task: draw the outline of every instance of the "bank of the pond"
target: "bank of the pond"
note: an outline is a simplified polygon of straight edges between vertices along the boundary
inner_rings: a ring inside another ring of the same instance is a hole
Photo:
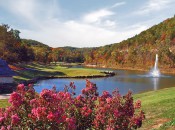
[[[152,91],[144,93],[134,95],[134,100],[141,100],[142,104],[142,108],[144,111],[146,115],[146,119],[143,121],[143,125],[142,126],[139,130],[156,129],[162,130],[169,129],[171,130],[175,128],[175,91],[175,87],[171,88],[163,89],[162,90]],[[5,107],[9,106],[9,104],[7,99],[1,99],[0,102],[0,107]]]
[[[146,119],[143,123],[142,129],[141,127],[140,130],[151,129],[158,129],[162,130],[169,129],[174,129],[175,127],[175,91],[175,87],[171,88],[168,88],[160,90],[143,93],[134,95],[134,99],[137,100],[137,99],[141,100],[142,104],[142,108],[144,111],[146,115]]]
[[[17,83],[34,83],[38,81],[39,80],[49,79],[58,78],[94,78],[107,77],[115,75],[115,73],[110,71],[102,71],[94,69],[86,68],[75,68],[65,67],[57,65],[52,64],[46,65],[41,64],[37,64],[31,63],[33,64],[21,64],[17,66],[24,69],[21,69],[15,70],[18,76],[15,76],[14,78]]]
[[[143,67],[139,67],[133,66],[133,67],[119,66],[113,66],[115,67],[109,66],[103,66],[93,65],[89,65],[83,64],[83,66],[91,68],[108,68],[116,70],[130,70],[137,71],[148,72],[154,67],[150,68],[152,67],[145,67],[147,66]],[[168,68],[170,67],[164,68],[160,67],[159,69],[162,74],[175,74],[175,68]]]
[[[148,72],[153,68],[146,68],[132,67],[121,67],[117,68],[111,68],[114,69],[127,70],[132,70],[139,71]],[[175,68],[159,68],[160,72],[163,74],[175,74]]]

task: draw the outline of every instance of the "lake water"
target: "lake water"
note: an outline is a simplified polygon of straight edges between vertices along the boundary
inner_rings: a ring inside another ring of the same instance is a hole
[[[147,72],[134,71],[128,70],[112,70],[114,71],[118,74],[117,75],[112,77],[98,78],[89,79],[89,80],[97,85],[99,93],[101,94],[104,90],[111,92],[117,88],[123,96],[125,94],[129,91],[127,90],[131,90],[134,94],[148,91],[162,89],[162,88],[175,87],[175,75],[163,75],[160,77],[159,78],[149,77]],[[50,89],[54,86],[56,86],[57,90],[59,91],[63,90],[65,85],[69,85],[69,83],[73,81],[76,86],[76,91],[75,91],[77,95],[81,93],[81,91],[85,86],[86,82],[85,79],[77,79],[73,78],[75,79],[56,79],[42,80],[37,82],[34,86],[35,90],[40,93],[42,90],[43,89],[48,88],[46,89]]]

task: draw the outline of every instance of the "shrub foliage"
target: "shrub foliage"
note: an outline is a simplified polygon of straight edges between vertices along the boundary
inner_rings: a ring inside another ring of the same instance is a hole
[[[72,81],[69,86],[66,86],[64,91],[57,92],[55,86],[52,90],[44,89],[40,94],[36,93],[32,85],[26,86],[22,84],[18,85],[17,90],[10,95],[9,103],[12,105],[8,107],[0,109],[0,125],[1,130],[10,130],[17,129],[21,130],[24,129],[41,130],[79,130],[92,129],[99,130],[126,130],[135,129],[141,127],[144,114],[142,110],[140,110],[141,105],[140,101],[133,102],[132,94],[129,91],[125,96],[121,96],[118,90],[116,90],[111,94],[105,91],[100,95],[98,94],[96,85],[92,83],[88,80],[86,80],[86,87],[82,91],[82,95],[75,96],[74,91],[76,87]]]

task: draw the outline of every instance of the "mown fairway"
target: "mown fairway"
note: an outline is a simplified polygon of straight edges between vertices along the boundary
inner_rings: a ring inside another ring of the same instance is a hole
[[[70,77],[87,76],[104,76],[106,75],[99,70],[87,68],[74,68],[64,67],[57,65],[46,65],[36,64],[32,63],[34,64],[27,64],[21,65],[19,66],[26,69],[19,70],[15,72],[19,75],[14,77],[17,82],[24,80],[28,80],[33,79],[39,77],[52,77],[50,76],[59,77]]]

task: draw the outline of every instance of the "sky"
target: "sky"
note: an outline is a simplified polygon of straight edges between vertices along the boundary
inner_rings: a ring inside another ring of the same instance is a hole
[[[154,25],[158,24],[164,20],[173,17],[175,14],[175,0],[0,0],[0,24],[8,24],[11,28],[19,30],[21,38],[30,39],[36,40],[52,47],[61,47],[65,46],[80,47],[97,47],[120,42],[134,36],[147,29]]]

